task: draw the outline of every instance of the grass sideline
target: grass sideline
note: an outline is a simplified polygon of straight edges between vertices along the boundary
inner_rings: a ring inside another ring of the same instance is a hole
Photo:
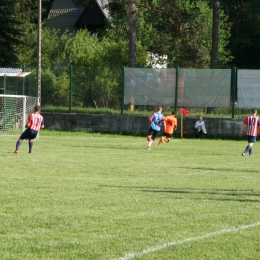
[[[78,132],[59,132],[46,130],[41,132],[40,140],[35,142],[32,154],[28,154],[28,146],[25,140],[18,155],[13,153],[17,136],[0,138],[1,169],[0,249],[0,259],[54,259],[94,259],[143,259],[175,259],[179,260],[188,259],[258,259],[260,252],[260,226],[254,223],[260,222],[260,183],[259,172],[260,144],[255,144],[253,157],[242,157],[241,154],[246,145],[246,140],[222,140],[172,139],[169,144],[164,144],[160,147],[155,146],[148,152],[146,138],[142,137]]]

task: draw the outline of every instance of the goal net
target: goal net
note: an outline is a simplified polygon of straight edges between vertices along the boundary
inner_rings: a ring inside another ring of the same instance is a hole
[[[13,95],[6,95],[0,94],[0,135],[6,135],[21,134],[25,130],[25,126],[27,122],[29,114],[33,112],[35,107],[38,102],[38,98],[36,97],[25,96]]]

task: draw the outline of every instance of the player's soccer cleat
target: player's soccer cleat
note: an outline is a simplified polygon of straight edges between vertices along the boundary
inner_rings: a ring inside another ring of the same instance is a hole
[[[148,150],[150,150],[150,147],[148,145]]]
[[[253,154],[249,154],[249,156],[253,156]]]
[[[243,151],[242,156],[246,156],[246,155]]]
[[[18,150],[15,150],[14,153],[17,154],[18,154]]]
[[[169,138],[165,137],[164,140],[167,144],[169,142]]]

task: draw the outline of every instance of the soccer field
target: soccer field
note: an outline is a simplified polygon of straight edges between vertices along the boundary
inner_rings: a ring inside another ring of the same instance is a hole
[[[10,137],[1,137],[0,144],[1,169],[0,174],[1,193],[0,224],[0,259],[5,260],[19,259],[26,260],[38,259],[51,260],[99,259],[118,260],[138,259],[142,260],[153,259],[177,260],[190,259],[260,259],[260,141],[253,146],[254,157],[242,157],[241,154],[247,144],[246,140],[221,140],[173,139],[167,144],[163,144],[158,148],[155,144],[149,152],[146,137],[81,133],[60,132],[44,130],[35,142],[32,154],[28,154],[28,142],[24,141],[18,154],[13,154],[18,136]]]

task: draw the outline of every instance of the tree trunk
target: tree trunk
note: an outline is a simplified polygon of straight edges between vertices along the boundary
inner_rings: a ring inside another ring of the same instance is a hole
[[[218,65],[218,51],[219,33],[219,0],[213,0],[213,15],[212,34],[212,41],[211,60],[211,69],[216,69]]]
[[[219,33],[219,0],[213,0],[213,14],[212,33],[212,40],[211,59],[211,63],[210,68],[212,69],[216,69],[218,66],[218,51]],[[213,107],[207,107],[207,114],[215,112]]]
[[[129,21],[129,67],[136,67],[136,7],[135,0],[128,0]]]

